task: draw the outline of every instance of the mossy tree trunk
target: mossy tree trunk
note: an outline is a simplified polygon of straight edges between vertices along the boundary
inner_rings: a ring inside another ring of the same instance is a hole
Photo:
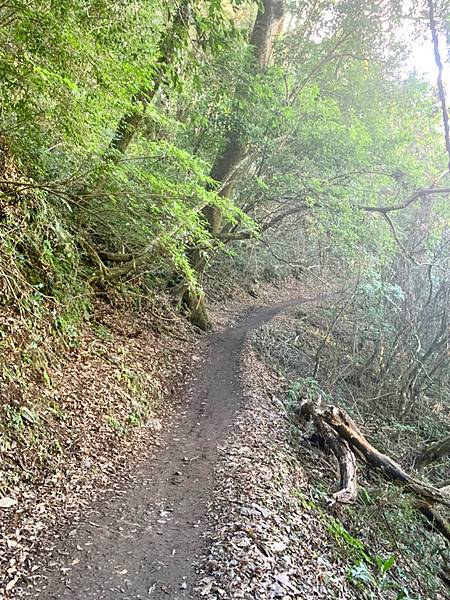
[[[250,45],[252,46],[255,66],[255,75],[263,73],[269,65],[274,41],[281,29],[284,16],[284,0],[263,0],[260,4],[250,39]],[[221,197],[230,197],[234,187],[237,168],[247,153],[245,134],[237,128],[230,130],[221,152],[217,155],[209,175],[216,181],[223,184],[220,193]],[[191,320],[200,327],[205,330],[210,327],[205,302],[204,295],[196,292],[187,286],[182,301],[191,310]],[[219,208],[207,205],[202,212],[212,237],[219,237],[222,230],[222,214]],[[200,261],[194,248],[192,253],[191,264],[200,279],[202,278],[207,265],[207,260],[203,255]],[[236,96],[244,99],[249,90],[238,88],[236,92]]]

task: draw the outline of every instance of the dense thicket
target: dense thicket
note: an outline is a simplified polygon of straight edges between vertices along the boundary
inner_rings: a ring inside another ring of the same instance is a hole
[[[390,381],[391,355],[408,346],[411,359],[400,378],[405,407],[437,378],[444,383],[447,362],[448,224],[447,163],[442,127],[443,95],[405,68],[409,40],[430,37],[430,24],[438,45],[448,14],[446,2],[382,2],[267,0],[262,2],[182,0],[171,2],[81,0],[50,2],[13,0],[0,5],[1,130],[1,242],[2,330],[6,341],[13,328],[11,318],[21,314],[24,334],[21,352],[35,348],[45,333],[62,332],[64,339],[76,335],[77,323],[87,315],[93,293],[134,293],[139,297],[150,288],[171,288],[201,328],[209,327],[203,294],[204,274],[220,278],[232,252],[236,269],[246,270],[246,278],[312,269],[365,281],[380,302],[366,340],[372,355],[382,352],[380,380]]]
[[[263,350],[288,378],[307,382],[308,393],[329,395],[370,422],[389,423],[405,450],[401,457],[412,471],[419,465],[436,486],[449,486],[444,472],[449,450],[448,425],[450,348],[449,181],[450,136],[443,65],[448,57],[449,1],[445,0],[208,0],[0,0],[0,394],[19,397],[29,372],[39,372],[50,388],[48,368],[60,347],[78,344],[81,324],[92,316],[95,297],[142,307],[152,293],[166,290],[198,328],[209,329],[206,292],[232,293],[237,286],[252,288],[260,281],[278,281],[281,289],[285,274],[315,281],[315,289],[333,289],[333,301],[272,338]],[[430,49],[430,68],[437,86],[409,69],[411,48],[426,42]],[[4,402],[0,423],[14,424],[14,414]],[[16,443],[6,437],[0,446],[12,452]],[[397,452],[385,435],[379,439],[389,452]]]

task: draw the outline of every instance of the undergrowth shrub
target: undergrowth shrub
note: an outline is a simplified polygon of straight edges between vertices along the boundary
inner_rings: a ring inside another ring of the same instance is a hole
[[[361,327],[369,327],[371,317],[377,321],[374,335],[385,332],[389,324],[382,321],[386,313],[380,303],[380,295],[385,293],[375,282],[375,287],[364,288],[361,301],[369,318],[364,319],[359,311],[353,309],[343,315],[332,328],[340,307],[314,305],[290,315],[283,315],[251,334],[251,342],[261,359],[286,379],[285,403],[292,420],[288,441],[300,457],[309,478],[310,493],[319,499],[316,508],[328,524],[330,534],[336,544],[335,553],[347,555],[349,580],[359,589],[362,598],[375,598],[379,592],[395,599],[410,598],[418,599],[445,597],[445,584],[442,578],[442,570],[448,562],[448,551],[445,540],[439,535],[430,531],[413,505],[409,495],[399,493],[399,489],[372,470],[360,468],[358,474],[360,491],[356,505],[338,508],[331,514],[326,500],[336,485],[336,474],[327,457],[323,467],[318,467],[317,454],[328,451],[306,425],[298,426],[298,405],[301,400],[321,398],[324,403],[339,405],[347,411],[374,445],[413,469],[414,457],[430,436],[444,437],[448,413],[444,414],[437,406],[449,403],[447,398],[434,399],[422,397],[408,417],[401,417],[394,402],[380,391],[376,368],[368,370],[363,385],[359,385],[352,375],[360,366],[353,342]],[[445,481],[445,458],[428,470],[427,474],[433,482]],[[402,298],[397,289],[389,289],[388,306]],[[317,354],[320,349],[322,367],[313,375]],[[370,302],[375,302],[370,314],[365,309]]]
[[[3,141],[1,152],[2,177],[11,182],[2,184],[0,188],[0,342],[2,349],[0,361],[2,368],[19,369],[21,363],[43,369],[52,355],[54,343],[69,346],[75,343],[79,324],[88,315],[90,300],[86,279],[86,267],[74,232],[70,230],[65,216],[60,208],[55,206],[46,192],[19,186],[19,175]]]

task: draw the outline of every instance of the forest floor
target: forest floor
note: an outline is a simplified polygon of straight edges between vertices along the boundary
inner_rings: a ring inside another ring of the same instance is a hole
[[[173,524],[169,511],[150,500],[158,493],[163,505],[164,489],[179,490],[180,509],[196,535],[200,529],[189,514],[189,501],[195,503],[202,490],[207,494],[217,449],[216,439],[224,435],[239,404],[239,347],[248,328],[270,317],[274,308],[244,319],[259,305],[272,305],[276,298],[298,296],[298,289],[287,286],[283,291],[268,285],[255,299],[244,292],[230,305],[217,304],[213,310],[217,333],[200,339],[176,319],[163,319],[162,330],[149,325],[156,320],[152,314],[144,318],[100,307],[84,335],[81,347],[50,369],[51,386],[30,380],[20,399],[9,391],[9,405],[15,408],[20,430],[12,432],[18,439],[0,447],[3,493],[14,500],[14,505],[0,509],[0,597],[43,596],[47,582],[63,581],[75,570],[82,572],[88,554],[77,551],[69,563],[64,544],[73,540],[76,548],[90,549],[90,541],[81,546],[79,536],[90,528],[99,540],[98,511],[117,525],[106,529],[112,538],[112,545],[123,553],[117,539],[126,540],[126,523],[117,523],[117,519],[137,523],[136,519],[126,519],[127,508],[120,497],[135,498],[135,508],[154,512],[159,529],[154,534],[160,546],[165,528],[169,532]],[[212,360],[223,375],[221,397],[215,397],[216,375],[209,377]],[[49,448],[60,444],[64,450],[52,456]],[[183,486],[187,481],[193,487],[190,499]],[[242,317],[242,328],[233,328],[233,321]],[[58,592],[48,590],[46,598],[56,598]],[[37,417],[32,423],[22,417],[29,414]],[[154,582],[145,589],[145,598],[154,588]],[[125,586],[125,567],[119,570]],[[219,336],[229,330],[230,340]],[[171,468],[177,460],[181,461],[181,467]],[[142,547],[145,558],[148,572],[148,555]]]
[[[175,371],[164,370],[166,388],[172,390],[171,404],[150,414],[147,427],[138,427],[133,439],[124,445],[128,459],[115,462],[101,480],[93,476],[76,482],[36,503],[41,512],[20,513],[39,530],[21,569],[14,569],[16,557],[10,558],[12,587],[2,593],[9,598],[128,600],[172,598],[241,599],[369,598],[348,581],[349,568],[355,564],[333,533],[334,516],[310,486],[313,479],[333,477],[334,465],[314,447],[306,458],[292,442],[292,420],[285,402],[287,380],[263,360],[254,342],[261,326],[272,321],[282,326],[288,316],[316,303],[300,286],[263,290],[256,302],[244,293],[228,306],[217,304],[212,312],[215,323],[215,332],[198,340],[188,336],[174,344],[183,351]],[[370,598],[405,598],[388,589],[379,590],[374,586]],[[125,451],[118,445],[112,449],[118,456]],[[104,460],[104,448],[98,447],[99,456]],[[175,346],[168,360],[175,358]]]
[[[191,564],[203,553],[207,506],[211,503],[220,452],[236,413],[242,406],[243,395],[239,377],[241,350],[247,332],[271,318],[283,305],[256,309],[235,324],[210,336],[207,350],[187,383],[184,393],[184,406],[160,441],[160,447],[151,460],[142,464],[120,488],[113,490],[85,514],[75,529],[68,528],[53,553],[45,573],[45,585],[34,591],[34,596],[45,599],[66,598],[124,599],[201,597],[195,588],[196,578]]]

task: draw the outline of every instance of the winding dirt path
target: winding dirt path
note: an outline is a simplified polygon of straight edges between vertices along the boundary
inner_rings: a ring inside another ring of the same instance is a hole
[[[206,504],[212,493],[215,466],[220,446],[243,399],[239,378],[239,357],[242,345],[248,331],[259,326],[293,302],[288,302],[274,307],[257,309],[228,330],[211,335],[208,353],[198,372],[193,374],[183,412],[176,417],[155,456],[138,469],[121,493],[114,492],[88,512],[76,530],[69,533],[56,551],[56,559],[47,569],[48,585],[38,593],[38,597],[47,600],[60,598],[108,600],[200,598],[200,593],[195,588],[195,573],[192,566],[204,543]]]

